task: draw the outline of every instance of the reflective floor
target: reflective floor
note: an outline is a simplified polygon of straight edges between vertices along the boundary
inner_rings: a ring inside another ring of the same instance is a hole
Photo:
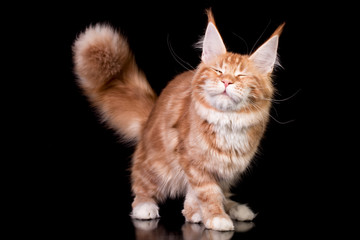
[[[205,229],[203,224],[196,224],[186,223],[181,213],[172,211],[177,209],[166,209],[166,212],[161,212],[161,218],[156,220],[144,221],[131,219],[128,214],[117,211],[106,211],[106,208],[101,210],[88,208],[89,212],[78,216],[71,215],[63,220],[59,229],[51,232],[65,234],[64,237],[68,236],[86,238],[114,239],[159,240],[182,240],[203,240],[210,239],[214,240],[219,239],[223,240],[232,239],[295,239],[293,237],[306,239],[311,236],[316,236],[318,232],[311,221],[303,222],[293,220],[299,216],[294,216],[294,219],[280,219],[281,215],[272,217],[260,213],[258,215],[253,222],[234,222],[235,227],[235,231],[222,232]]]
[[[222,232],[210,230],[205,229],[204,225],[200,224],[193,224],[185,222],[181,227],[181,229],[171,230],[167,228],[161,223],[160,219],[156,219],[158,220],[144,221],[134,220],[132,221],[135,228],[135,239],[139,240],[152,239],[171,239],[175,240],[180,239],[188,240],[203,239],[219,239],[223,240],[227,239],[231,239],[236,236],[241,236],[237,233],[245,233],[249,231],[254,228],[255,224],[252,222],[235,222],[235,231],[226,232]]]
[[[340,226],[341,220],[328,217],[335,208],[328,208],[325,201],[318,204],[312,198],[308,201],[293,201],[284,194],[279,198],[273,195],[246,202],[258,216],[251,222],[240,222],[234,221],[235,231],[222,232],[205,229],[203,224],[196,224],[186,223],[181,211],[183,207],[183,199],[168,200],[160,205],[160,218],[155,220],[147,221],[134,220],[130,217],[132,197],[128,190],[116,191],[117,184],[104,184],[96,185],[97,180],[87,188],[83,185],[68,184],[66,189],[60,194],[54,194],[52,202],[50,198],[45,198],[38,207],[32,207],[34,213],[30,215],[29,223],[36,223],[34,231],[46,234],[47,238],[53,239],[54,236],[66,239],[71,238],[87,239],[87,238],[133,240],[174,240],[237,239],[312,239],[316,237],[320,239],[334,235],[335,231],[345,233]],[[33,216],[42,220],[40,225],[33,220]],[[44,211],[43,216],[39,211]]]

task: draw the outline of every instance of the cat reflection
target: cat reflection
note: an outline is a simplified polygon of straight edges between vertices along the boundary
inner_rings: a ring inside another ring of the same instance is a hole
[[[164,239],[179,240],[209,240],[207,239],[216,240],[228,240],[232,238],[234,234],[234,231],[223,232],[205,229],[204,225],[200,224],[185,223],[182,227],[181,232],[172,232],[166,229],[161,223],[159,225],[159,219],[153,220],[132,220],[135,228],[135,235],[137,240],[160,240]],[[252,222],[238,222],[234,221],[235,232],[246,232],[253,228],[256,225]]]

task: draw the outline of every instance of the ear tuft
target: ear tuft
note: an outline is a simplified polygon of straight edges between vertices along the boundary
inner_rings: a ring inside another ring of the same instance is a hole
[[[209,24],[210,22],[214,24],[215,25],[216,25],[215,22],[214,17],[212,11],[212,9],[210,8],[206,10],[206,12],[208,19]]]
[[[284,23],[279,26],[267,41],[262,45],[250,56],[250,60],[252,60],[255,66],[261,73],[266,74],[271,73],[276,66],[280,66],[277,56],[277,51],[278,47],[279,37],[282,31],[285,24],[286,23]]]
[[[257,69],[262,73],[266,74],[272,72],[272,71],[274,67],[277,62],[277,53],[278,41],[279,37],[277,35],[271,38],[261,46],[250,56],[250,60],[252,60]]]

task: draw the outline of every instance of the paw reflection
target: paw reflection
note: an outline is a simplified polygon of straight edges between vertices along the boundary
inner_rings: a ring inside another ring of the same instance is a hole
[[[159,219],[149,220],[140,220],[132,219],[134,225],[136,229],[144,231],[150,231],[156,229],[158,226]]]
[[[246,232],[252,229],[255,225],[253,222],[248,222],[234,221],[233,224],[234,222],[235,231],[238,232]]]
[[[232,238],[234,234],[234,231],[221,232],[207,229],[205,229],[203,233],[203,237],[200,239],[205,239],[224,240],[228,240]],[[235,232],[246,232],[253,228],[256,225],[252,222],[243,222],[233,221]]]
[[[182,239],[181,235],[178,234],[167,230],[163,225],[159,224],[159,219],[149,220],[138,220],[132,219],[134,227],[135,227],[135,236],[137,240],[150,240],[167,239],[171,239],[178,240]]]
[[[205,230],[202,238],[200,239],[222,240],[230,240],[234,234],[234,232],[232,231],[223,232],[212,230]],[[185,237],[184,239],[186,239]]]
[[[162,225],[160,219],[150,220],[137,220],[133,219],[133,224],[135,228],[135,235],[137,240],[154,239],[169,239],[178,240],[182,239],[187,240],[205,240],[209,239],[216,240],[227,240],[232,238],[234,234],[234,231],[223,232],[206,229],[203,224],[185,223],[181,226],[181,231],[176,231],[174,232],[167,229]],[[242,222],[234,221],[235,232],[246,232],[253,228],[256,225],[252,222]]]
[[[182,227],[181,230],[182,230],[183,238],[185,240],[191,240],[202,239],[203,231],[204,233],[205,228],[203,224],[191,223],[186,222]]]

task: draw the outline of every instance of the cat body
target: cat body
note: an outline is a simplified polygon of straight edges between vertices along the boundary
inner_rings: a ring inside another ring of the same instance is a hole
[[[209,22],[202,45],[202,61],[195,71],[187,71],[177,76],[167,85],[158,98],[149,85],[144,75],[137,67],[133,56],[124,37],[108,26],[98,25],[88,28],[74,43],[74,53],[75,71],[79,79],[79,84],[92,103],[99,111],[106,122],[126,139],[137,143],[133,158],[131,170],[132,190],[134,194],[132,217],[139,219],[151,219],[159,217],[157,204],[169,197],[185,195],[183,215],[188,222],[203,222],[206,228],[223,231],[233,230],[234,226],[231,220],[251,220],[256,216],[247,206],[230,200],[230,187],[235,184],[242,172],[246,170],[256,152],[268,121],[268,114],[274,89],[272,85],[271,72],[276,63],[277,44],[283,25],[278,28],[266,43],[250,56],[227,52],[210,11],[208,11]]]

